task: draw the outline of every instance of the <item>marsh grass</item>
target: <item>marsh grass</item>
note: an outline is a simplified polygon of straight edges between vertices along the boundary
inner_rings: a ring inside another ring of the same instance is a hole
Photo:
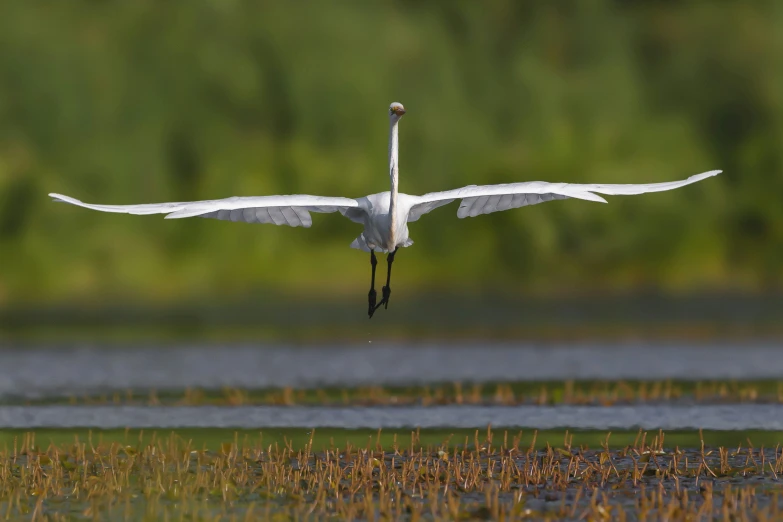
[[[691,450],[671,445],[664,433],[637,432],[630,443],[615,448],[608,432],[594,449],[574,443],[575,437],[566,431],[558,443],[542,442],[534,431],[525,441],[520,434],[483,430],[445,437],[438,443],[425,442],[421,433],[413,432],[405,437],[379,432],[361,444],[326,442],[313,431],[297,447],[290,439],[271,443],[263,435],[239,436],[211,448],[174,433],[163,436],[126,433],[126,442],[106,441],[99,436],[75,437],[68,443],[41,445],[41,437],[33,433],[19,434],[0,454],[0,517],[59,520],[71,518],[160,520],[169,518],[241,520],[360,519],[516,519],[535,518],[606,520],[643,519],[687,520],[717,517],[740,520],[775,520],[783,516],[778,478],[783,472],[783,452],[780,447],[755,447],[747,441],[732,447],[707,445],[703,439]]]
[[[226,387],[220,390],[186,389],[182,391],[131,390],[102,394],[26,400],[11,397],[6,399],[5,403],[48,404],[57,403],[80,404],[109,404],[184,405],[188,406],[211,405],[337,405],[345,406],[438,405],[459,404],[482,405],[512,405],[527,404],[550,405],[614,405],[659,402],[724,403],[783,403],[783,381],[766,380],[762,381],[581,381],[489,383],[485,384],[456,382],[421,386],[395,387],[368,386],[348,388],[295,389],[290,387],[275,389],[246,389]]]

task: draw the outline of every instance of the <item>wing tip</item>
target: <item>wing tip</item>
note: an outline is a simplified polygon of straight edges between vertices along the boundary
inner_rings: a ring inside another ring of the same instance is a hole
[[[82,202],[74,198],[60,194],[56,193],[49,193],[48,196],[51,197],[54,202],[62,202],[74,204],[78,205],[83,203]]]
[[[694,175],[689,178],[695,181],[697,181],[708,178],[708,177],[712,177],[722,173],[724,171],[722,170],[709,170],[711,171],[702,172],[704,173]]]

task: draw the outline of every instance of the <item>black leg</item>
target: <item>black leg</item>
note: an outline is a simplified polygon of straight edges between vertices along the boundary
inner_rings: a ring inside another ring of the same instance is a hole
[[[369,318],[373,318],[372,317],[376,308],[376,292],[374,289],[375,276],[376,270],[377,260],[373,250],[371,250],[371,261],[370,259],[372,270],[371,283],[371,287],[368,296],[368,301],[369,305],[368,312]]]
[[[388,306],[388,302],[390,297],[391,290],[390,289],[390,281],[392,266],[395,256],[396,252],[398,248],[394,248],[396,249],[388,255],[387,258],[388,267],[387,272],[387,278],[386,285],[382,287],[382,299],[378,306],[384,305],[385,310]]]

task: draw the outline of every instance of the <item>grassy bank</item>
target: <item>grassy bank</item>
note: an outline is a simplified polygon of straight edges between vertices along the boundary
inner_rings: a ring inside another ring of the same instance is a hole
[[[270,445],[299,450],[308,446],[314,449],[354,447],[372,449],[410,448],[412,444],[419,447],[434,447],[444,444],[475,445],[477,437],[480,442],[492,440],[497,444],[515,440],[522,446],[539,449],[563,444],[566,439],[575,447],[600,447],[608,444],[612,449],[636,445],[645,440],[649,443],[660,434],[632,430],[611,432],[595,430],[489,430],[485,427],[476,429],[442,429],[409,431],[351,430],[329,428],[242,430],[218,428],[194,428],[175,430],[118,430],[72,429],[0,430],[0,448],[10,451],[30,446],[43,450],[50,446],[85,444],[96,447],[116,444],[138,448],[173,440],[196,449],[218,451],[225,445],[232,445],[266,447]],[[696,448],[702,445],[713,447],[763,446],[774,447],[783,442],[783,433],[772,431],[702,431],[685,430],[665,432],[664,443],[666,447]]]
[[[189,430],[166,435],[140,431],[73,431],[3,432],[0,453],[0,509],[8,517],[57,520],[69,517],[156,520],[178,517],[199,520],[300,519],[304,518],[445,520],[468,519],[582,518],[602,520],[611,517],[683,519],[728,515],[763,520],[781,516],[780,488],[776,478],[783,472],[783,456],[778,449],[779,433],[581,433],[551,432],[512,434],[488,430],[423,432],[399,434],[332,430],[243,432],[224,430]],[[746,438],[756,439],[753,447]]]

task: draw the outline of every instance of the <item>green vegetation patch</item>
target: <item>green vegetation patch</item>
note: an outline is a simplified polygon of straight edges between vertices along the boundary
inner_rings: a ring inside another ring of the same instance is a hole
[[[604,405],[674,402],[721,403],[783,403],[783,381],[772,380],[652,381],[569,381],[466,383],[457,382],[415,386],[331,388],[299,389],[289,388],[256,389],[226,388],[215,390],[191,388],[179,391],[134,390],[93,395],[23,400],[11,397],[6,399],[4,403],[47,404],[80,404],[99,405],[110,404],[199,406],[204,405],[272,405],[369,406],[469,404],[474,405],[513,405],[526,404],[549,405]]]
[[[610,448],[620,448],[649,442],[647,432],[630,430],[609,432],[598,430],[520,430],[432,429],[405,431],[327,428],[309,429],[300,428],[262,429],[191,428],[171,430],[116,429],[104,430],[84,428],[70,429],[40,429],[33,431],[20,429],[0,430],[0,450],[9,451],[20,450],[26,445],[41,448],[66,444],[82,443],[96,447],[114,444],[141,447],[174,437],[201,450],[217,451],[226,444],[253,445],[277,445],[299,450],[309,446],[320,451],[332,447],[343,447],[350,445],[355,447],[392,449],[409,447],[413,444],[424,446],[435,446],[443,444],[473,444],[476,436],[496,439],[500,437],[503,441],[514,440],[523,445],[532,445],[539,449],[563,444],[566,439],[574,446],[597,447],[608,444]],[[699,447],[703,444],[710,447],[724,446],[728,447],[757,446],[774,447],[783,441],[783,432],[755,430],[733,431],[713,431],[674,430],[665,432],[666,447]]]

